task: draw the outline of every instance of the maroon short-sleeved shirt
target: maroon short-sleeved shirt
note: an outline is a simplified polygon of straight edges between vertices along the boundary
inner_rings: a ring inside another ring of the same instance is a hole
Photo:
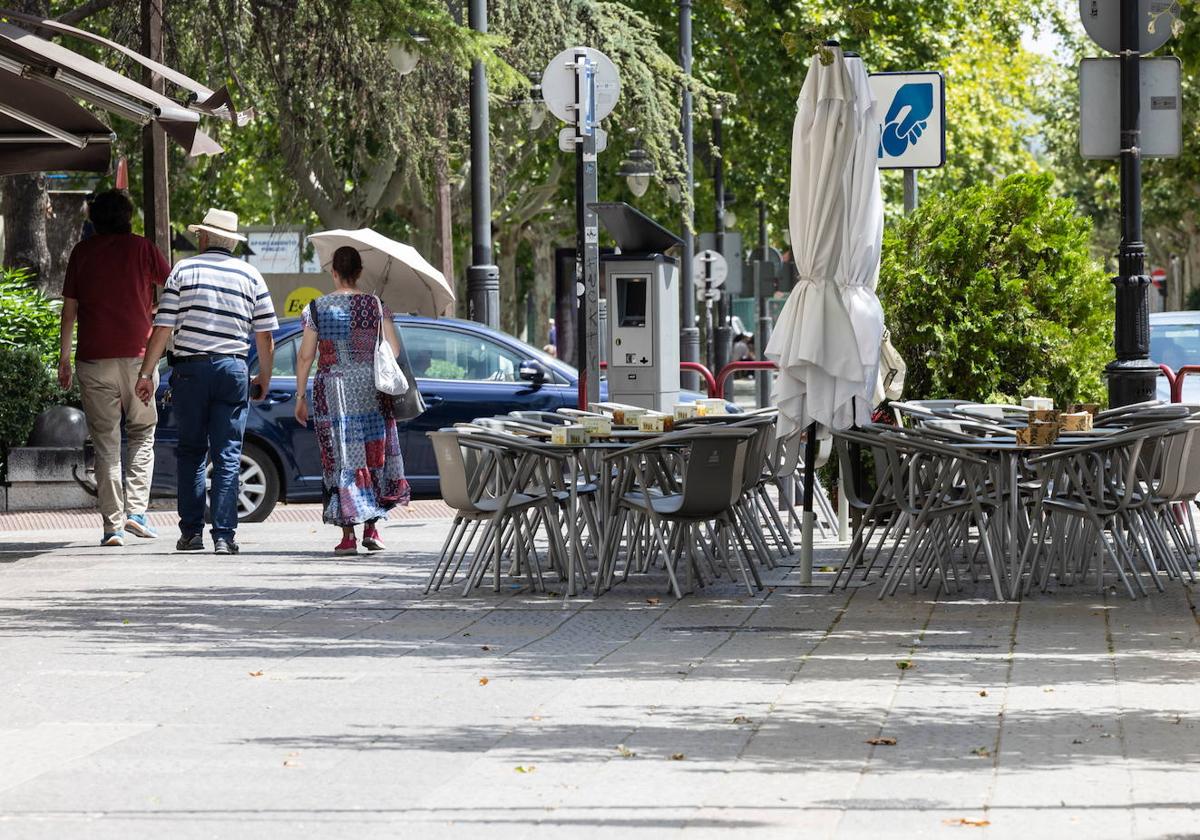
[[[154,284],[162,285],[170,272],[170,266],[157,247],[145,237],[131,234],[97,234],[77,244],[70,255],[62,296],[78,300],[78,333],[76,361],[143,356],[151,329]]]

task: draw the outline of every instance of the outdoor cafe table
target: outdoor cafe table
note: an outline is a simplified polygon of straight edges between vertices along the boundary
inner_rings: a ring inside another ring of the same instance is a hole
[[[598,515],[602,531],[611,504],[612,482],[601,480],[603,471],[598,460],[589,464],[589,457],[595,458],[600,455],[651,439],[660,437],[667,433],[646,432],[630,428],[614,427],[608,438],[595,438],[585,444],[554,444],[549,442],[551,431],[529,427],[522,432],[530,438],[538,439],[548,452],[567,453],[569,470],[566,504],[568,531],[566,548],[567,582],[564,601],[577,594],[576,569],[580,570],[587,579],[586,553],[579,529],[579,502],[578,493],[581,474],[585,476],[596,475],[599,498]],[[598,595],[600,583],[597,577],[592,591]]]
[[[955,441],[952,446],[990,457],[996,465],[993,475],[997,496],[1001,503],[999,509],[1005,513],[1001,529],[1001,536],[1009,557],[1009,567],[1001,583],[1012,599],[1016,599],[1020,588],[1019,572],[1020,554],[1029,530],[1021,514],[1021,476],[1023,464],[1030,458],[1097,442],[1112,432],[1105,430],[1095,430],[1091,432],[1079,432],[1060,436],[1053,444],[1043,445],[1018,444],[1015,437],[980,438],[976,441]]]

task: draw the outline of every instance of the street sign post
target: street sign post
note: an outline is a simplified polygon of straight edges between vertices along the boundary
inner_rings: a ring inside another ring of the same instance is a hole
[[[707,364],[711,369],[715,362],[715,327],[713,313],[714,303],[720,301],[722,296],[721,286],[726,282],[729,273],[728,264],[724,256],[717,250],[705,250],[695,254],[694,267],[694,283],[698,300],[703,301],[705,308],[705,326],[706,330]]]
[[[600,400],[599,251],[599,227],[596,212],[590,207],[598,200],[597,154],[606,144],[606,136],[597,123],[611,113],[620,95],[620,80],[616,67],[607,56],[595,49],[578,46],[563,50],[547,65],[542,77],[542,91],[548,110],[573,127],[560,133],[560,149],[569,136],[570,143],[566,150],[574,149],[576,156],[576,292],[578,296],[578,340],[579,382],[578,405],[581,410]]]
[[[1085,31],[1094,42],[1107,52],[1115,54],[1120,52],[1121,0],[1080,0],[1080,15]],[[1137,15],[1141,31],[1139,49],[1141,54],[1145,55],[1158,49],[1170,39],[1178,0],[1138,0]]]
[[[1111,407],[1120,407],[1153,399],[1159,370],[1149,356],[1149,276],[1145,274],[1146,247],[1143,240],[1141,196],[1141,161],[1162,137],[1156,134],[1166,135],[1168,152],[1174,144],[1170,129],[1159,133],[1150,126],[1179,119],[1179,87],[1154,92],[1145,108],[1146,81],[1155,70],[1144,72],[1151,62],[1143,62],[1140,55],[1163,45],[1173,32],[1176,3],[1168,0],[1090,0],[1080,4],[1081,17],[1089,34],[1101,48],[1117,53],[1117,103],[1119,132],[1114,156],[1112,146],[1113,130],[1090,131],[1086,125],[1106,103],[1083,105],[1084,96],[1112,99],[1112,85],[1086,84],[1083,74],[1112,73],[1101,59],[1095,70],[1084,70],[1088,62],[1081,66],[1081,149],[1097,136],[1103,144],[1101,157],[1120,157],[1121,239],[1118,252],[1119,274],[1113,280],[1115,288],[1114,348],[1116,358],[1105,367]]]
[[[939,168],[945,164],[945,90],[943,74],[934,71],[871,73],[869,80],[881,133],[878,164],[880,169],[903,169],[904,175],[905,213],[912,212],[917,204],[917,183],[916,170],[924,168]]]
[[[1182,149],[1182,128],[1181,63],[1178,58],[1170,56],[1140,60],[1140,137],[1138,146],[1141,157],[1175,158],[1180,156]],[[1120,155],[1120,98],[1121,60],[1117,58],[1086,58],[1081,61],[1079,71],[1080,99],[1080,153],[1084,159],[1118,159]]]

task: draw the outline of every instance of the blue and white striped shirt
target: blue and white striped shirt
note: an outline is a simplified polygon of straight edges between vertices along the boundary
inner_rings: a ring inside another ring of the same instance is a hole
[[[215,353],[245,356],[248,352],[251,332],[272,332],[278,325],[271,298],[263,277],[257,269],[222,249],[211,249],[178,262],[167,279],[154,322],[155,327],[173,328],[174,352],[181,356]]]

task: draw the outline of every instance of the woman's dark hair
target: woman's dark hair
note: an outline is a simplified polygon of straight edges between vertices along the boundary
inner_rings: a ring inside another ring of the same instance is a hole
[[[360,254],[354,247],[344,246],[337,249],[334,253],[332,261],[332,268],[344,282],[353,283],[357,281],[363,271],[363,266]]]
[[[134,211],[133,203],[123,191],[114,189],[100,193],[89,206],[88,214],[93,226],[98,234],[126,234],[132,231],[131,221]]]

